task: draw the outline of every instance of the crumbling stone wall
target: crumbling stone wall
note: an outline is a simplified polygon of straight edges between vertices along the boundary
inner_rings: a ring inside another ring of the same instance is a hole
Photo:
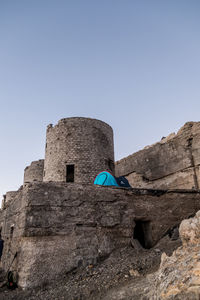
[[[199,189],[200,185],[200,122],[188,122],[182,127],[176,135],[172,134],[168,137],[163,139],[159,142],[127,157],[117,162],[115,166],[116,176],[126,176],[132,186],[132,187],[151,188],[172,189],[176,188],[181,189]]]
[[[6,197],[4,198],[6,198],[6,202],[9,203],[10,201],[15,199],[18,193],[18,191],[10,191],[6,193]]]
[[[2,263],[3,269],[7,271],[14,257],[16,252],[19,252],[21,240],[25,226],[25,200],[23,196],[23,188],[21,188],[15,192],[15,197],[13,197],[6,203],[6,207],[1,211],[1,218],[0,216],[1,224],[1,234],[4,241],[4,246],[2,259]],[[18,256],[14,261],[12,265],[12,270],[18,270]]]
[[[31,165],[26,167],[24,171],[24,184],[29,183],[36,181],[40,181],[39,182],[43,181],[44,162],[44,161],[42,158],[41,160],[35,161],[32,162]]]
[[[9,249],[12,253],[19,252],[15,267],[19,274],[19,285],[23,287],[30,287],[39,285],[52,280],[75,268],[89,264],[94,264],[108,256],[114,250],[130,244],[133,237],[136,221],[149,221],[148,237],[152,246],[173,227],[179,224],[182,219],[194,214],[200,207],[200,195],[198,191],[175,191],[131,190],[90,185],[45,182],[28,184],[21,191],[15,208],[9,208],[5,220],[3,238],[8,237],[11,223],[17,224],[15,233],[16,237],[15,243],[9,245],[9,239],[7,243]],[[4,256],[3,263],[10,260],[11,256]]]
[[[57,181],[66,182],[66,165],[74,165],[75,169],[74,176],[74,182],[79,183],[92,183],[96,175],[103,170],[107,170],[114,173],[114,157],[113,134],[112,128],[107,124],[98,120],[86,118],[67,118],[59,121],[56,126],[49,125],[47,129],[46,142],[45,162],[44,167],[44,181]]]
[[[19,191],[11,191],[7,192],[4,196],[3,194],[2,204],[1,207],[3,211],[10,203],[11,202],[15,199],[17,198],[18,192]]]

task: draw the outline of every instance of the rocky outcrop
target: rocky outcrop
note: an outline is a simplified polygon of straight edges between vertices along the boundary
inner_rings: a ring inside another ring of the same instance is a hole
[[[169,256],[164,252],[162,253],[160,267],[156,272],[146,276],[134,276],[133,280],[127,284],[109,291],[102,299],[107,300],[134,300],[132,299],[142,300],[199,300],[200,296],[200,211],[198,211],[194,218],[190,218],[182,221],[179,230],[182,245],[173,252],[171,256]],[[164,247],[159,247],[162,245],[157,245],[156,248],[167,249],[168,242],[165,238],[162,242],[164,243]]]
[[[149,299],[154,300],[159,299],[163,299],[169,300],[174,299],[187,300],[191,299],[192,300],[199,299],[200,295],[200,211],[198,211],[195,217],[187,220],[182,221],[179,229],[180,235],[182,242],[182,246],[175,251],[174,251],[172,256],[168,257],[164,252],[161,258],[161,263],[159,271],[155,274],[154,280],[155,284],[153,288],[154,291],[149,295]]]
[[[153,145],[146,147],[142,150],[118,161],[115,166],[116,176],[126,176],[132,186],[137,188],[174,189],[174,188],[181,189],[198,189],[200,185],[200,122],[188,122],[179,130],[177,134],[172,134]]]

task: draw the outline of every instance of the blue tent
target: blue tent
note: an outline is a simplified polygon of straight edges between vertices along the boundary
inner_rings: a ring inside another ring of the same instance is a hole
[[[111,186],[115,186],[119,187],[119,186],[116,181],[115,177],[110,174],[110,173],[106,171],[103,171],[99,173],[96,177],[94,181],[94,184],[98,185]]]

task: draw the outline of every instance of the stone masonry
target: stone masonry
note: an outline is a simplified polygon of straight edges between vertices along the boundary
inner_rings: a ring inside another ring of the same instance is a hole
[[[40,181],[39,182],[43,181],[44,164],[44,160],[40,159],[42,160],[34,161],[30,164],[32,165],[26,167],[24,171],[24,184],[29,183],[36,181]]]
[[[188,122],[179,130],[177,134],[172,134],[165,138],[164,138],[159,142],[151,146],[146,147],[142,150],[118,161],[115,165],[116,176],[125,176],[133,187],[164,189],[172,189],[176,188],[183,189],[199,189],[200,183],[200,122]]]
[[[107,170],[114,174],[114,157],[113,134],[112,128],[104,122],[98,120],[86,118],[69,118],[60,120],[56,126],[49,125],[47,129],[46,147],[44,169],[44,181],[57,181],[66,182],[66,165],[74,165],[74,182],[79,183],[93,183],[95,177],[101,170]]]
[[[90,264],[95,264],[109,256],[115,249],[129,245],[134,235],[135,227],[138,221],[148,225],[145,231],[145,238],[149,248],[155,245],[160,238],[166,234],[169,229],[180,223],[183,218],[187,218],[195,213],[200,207],[200,193],[196,191],[161,191],[136,189],[130,190],[81,184],[45,182],[41,183],[28,184],[19,192],[18,197],[6,211],[6,221],[2,231],[5,242],[5,250],[3,256],[3,265],[6,270],[9,263],[17,251],[18,255],[12,267],[19,275],[19,285],[24,288],[42,285],[51,281],[80,266],[86,266]]]

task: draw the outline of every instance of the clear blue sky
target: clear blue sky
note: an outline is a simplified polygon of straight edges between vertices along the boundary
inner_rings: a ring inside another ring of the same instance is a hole
[[[0,195],[9,190],[15,190],[23,183],[23,169],[33,161],[44,157],[45,133],[48,123],[54,124],[63,117],[79,116],[92,117],[103,120],[112,126],[115,134],[115,159],[119,159],[159,140],[170,133],[177,130],[187,121],[200,121],[200,0],[100,0],[0,0],[0,122],[1,126],[0,133],[1,146],[0,163]]]

